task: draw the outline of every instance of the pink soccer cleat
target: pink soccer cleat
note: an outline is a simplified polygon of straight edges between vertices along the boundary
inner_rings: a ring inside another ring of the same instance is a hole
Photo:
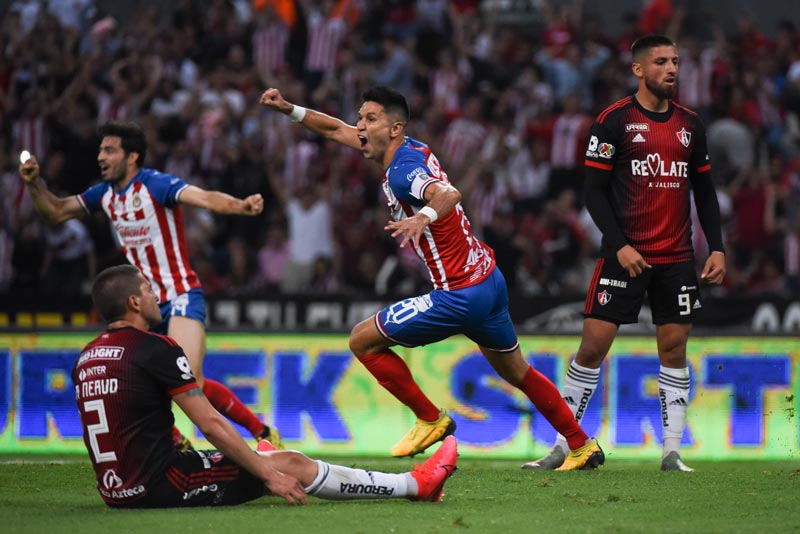
[[[456,438],[452,435],[446,437],[436,452],[421,465],[417,465],[411,474],[418,483],[418,494],[410,500],[420,501],[440,502],[443,495],[443,488],[446,481],[457,469],[457,459],[458,455]]]

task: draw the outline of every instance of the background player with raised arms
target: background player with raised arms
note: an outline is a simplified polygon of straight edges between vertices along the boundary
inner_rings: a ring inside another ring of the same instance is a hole
[[[385,169],[382,185],[392,219],[385,227],[393,237],[402,236],[401,247],[411,244],[428,268],[434,288],[430,293],[391,304],[355,326],[350,335],[350,349],[380,384],[414,412],[418,420],[411,431],[392,448],[392,456],[415,455],[455,431],[455,424],[446,411],[436,406],[420,389],[404,360],[389,347],[396,345],[411,347],[430,344],[461,333],[477,343],[482,353],[502,378],[522,390],[549,422],[567,438],[571,452],[559,468],[565,470],[596,467],[605,460],[597,441],[588,437],[579,426],[553,384],[524,360],[508,310],[508,298],[505,280],[496,265],[493,250],[477,239],[460,204],[461,194],[452,184],[427,145],[404,134],[410,113],[406,99],[399,93],[387,87],[374,87],[364,93],[356,126],[347,125],[339,119],[286,102],[278,89],[271,88],[262,93],[261,104],[281,112],[317,134],[360,151]]]
[[[675,43],[664,35],[647,35],[632,44],[632,70],[638,81],[638,92],[610,106],[598,116],[592,128],[586,156],[586,207],[603,235],[601,253],[586,296],[582,340],[574,361],[569,366],[563,392],[578,420],[597,387],[601,367],[621,324],[636,322],[646,292],[656,327],[657,349],[661,364],[658,379],[663,435],[662,470],[693,471],[682,462],[679,452],[689,399],[690,376],[686,358],[686,346],[693,319],[702,308],[691,240],[690,188],[694,195],[698,215],[711,251],[701,272],[702,282],[720,285],[726,272],[718,202],[712,180],[704,126],[696,113],[672,101],[678,80],[678,55]],[[560,465],[567,446],[560,435],[554,448],[546,457],[522,466],[533,469],[553,469]]]
[[[137,269],[129,264],[109,268],[100,273],[93,284],[92,297],[98,312],[107,321],[108,329],[85,347],[75,364],[72,375],[86,445],[96,473],[98,492],[110,507],[177,507],[239,504],[266,495],[279,495],[292,504],[305,504],[307,494],[327,499],[409,498],[413,500],[440,501],[445,480],[456,470],[457,448],[455,438],[449,437],[426,462],[409,473],[391,474],[339,466],[312,459],[297,451],[277,451],[262,447],[267,441],[259,442],[259,450],[269,451],[257,454],[248,447],[229,422],[214,409],[199,389],[184,351],[171,338],[147,331],[161,322],[161,314],[153,287]],[[171,410],[171,400],[175,401],[218,450],[176,451],[171,442],[171,430],[174,420]]]
[[[159,299],[167,333],[183,347],[189,359],[193,372],[205,394],[217,409],[248,430],[256,438],[268,438],[277,448],[283,448],[277,430],[266,425],[223,384],[203,377],[203,362],[206,350],[205,323],[205,301],[200,281],[190,265],[187,247],[185,242],[181,204],[204,208],[220,214],[255,216],[263,211],[263,198],[258,193],[241,200],[219,191],[210,191],[188,184],[178,177],[142,167],[146,156],[147,144],[143,131],[136,123],[111,121],[99,129],[102,138],[98,158],[102,181],[76,196],[60,198],[51,193],[39,177],[39,165],[34,155],[20,165],[20,173],[30,192],[36,211],[49,222],[55,224],[95,211],[103,210],[111,221],[113,230],[128,261],[139,269],[150,281]],[[190,445],[176,430],[176,445],[186,447]]]

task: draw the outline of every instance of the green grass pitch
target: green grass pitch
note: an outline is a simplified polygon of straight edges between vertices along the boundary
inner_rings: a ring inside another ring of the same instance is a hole
[[[447,532],[480,533],[556,533],[672,532],[677,533],[800,532],[800,464],[796,462],[687,462],[698,470],[694,473],[660,472],[658,462],[611,462],[597,471],[564,473],[522,471],[520,461],[465,459],[459,462],[459,471],[448,482],[443,503],[416,503],[403,500],[332,502],[311,498],[307,507],[290,507],[278,498],[264,498],[238,507],[173,510],[123,511],[106,508],[95,490],[91,465],[81,457],[73,455],[60,458],[9,455],[0,457],[0,533],[76,533],[87,534],[116,532],[273,534],[278,533],[434,533]],[[335,463],[396,472],[409,469],[414,461],[382,458],[331,458]]]

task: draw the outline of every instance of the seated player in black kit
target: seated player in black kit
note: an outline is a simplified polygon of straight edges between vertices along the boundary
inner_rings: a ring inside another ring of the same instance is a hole
[[[383,473],[340,466],[312,459],[297,451],[277,450],[257,453],[250,448],[227,420],[213,408],[197,385],[187,357],[173,339],[147,331],[161,321],[158,300],[150,284],[136,268],[129,264],[106,269],[97,276],[91,291],[95,306],[109,328],[85,347],[77,361],[72,374],[86,445],[97,476],[97,488],[106,504],[113,507],[178,507],[240,504],[265,495],[282,496],[289,504],[306,504],[308,495],[334,500],[402,497],[414,500],[440,501],[445,480],[456,470],[457,444],[451,435],[425,463],[406,473]],[[173,446],[171,401],[175,401],[218,450],[177,451]]]

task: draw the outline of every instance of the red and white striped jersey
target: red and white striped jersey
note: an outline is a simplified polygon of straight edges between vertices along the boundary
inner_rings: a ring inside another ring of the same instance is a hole
[[[12,128],[12,136],[15,141],[13,148],[17,154],[23,150],[27,150],[33,154],[35,154],[39,161],[46,159],[48,144],[48,138],[44,116],[26,116],[20,117],[14,121]]]
[[[564,113],[558,116],[554,124],[551,151],[551,167],[573,169],[581,167],[583,162],[583,154],[592,120],[588,116],[581,113],[571,114]]]
[[[680,67],[680,80],[678,86],[678,99],[681,104],[691,108],[701,108],[709,106],[713,103],[712,90],[715,54],[713,50],[709,49],[702,52],[697,59],[686,55],[681,54]]]
[[[318,13],[313,13],[309,16],[308,43],[305,68],[310,71],[319,71],[330,72],[336,68],[339,50],[347,29],[346,22],[340,18],[326,18]]]
[[[252,40],[253,56],[254,62],[260,72],[266,72],[271,73],[282,72],[286,67],[286,61],[285,57],[289,34],[289,30],[285,24],[277,19],[261,27],[257,28],[253,35]]]
[[[452,121],[446,130],[443,141],[442,146],[448,165],[458,167],[466,163],[469,157],[479,153],[485,143],[488,132],[486,127],[479,122],[463,117]]]
[[[459,202],[449,214],[442,216],[426,228],[418,244],[413,246],[418,256],[427,264],[434,289],[453,290],[476,285],[489,276],[495,267],[494,251],[475,237],[466,215]],[[424,194],[427,187],[436,182],[449,183],[447,175],[441,168],[439,162],[428,146],[407,136],[405,143],[399,147],[391,163],[385,171],[382,187],[393,219],[397,221],[412,217],[425,205]]]
[[[111,184],[104,182],[96,184],[76,197],[87,212],[104,211],[111,221],[115,235],[128,261],[139,269],[150,282],[161,303],[171,301],[178,296],[201,286],[199,279],[189,264],[189,257],[184,235],[183,216],[178,201],[180,194],[189,185],[180,178],[151,169],[141,169],[124,190],[116,192]]]

